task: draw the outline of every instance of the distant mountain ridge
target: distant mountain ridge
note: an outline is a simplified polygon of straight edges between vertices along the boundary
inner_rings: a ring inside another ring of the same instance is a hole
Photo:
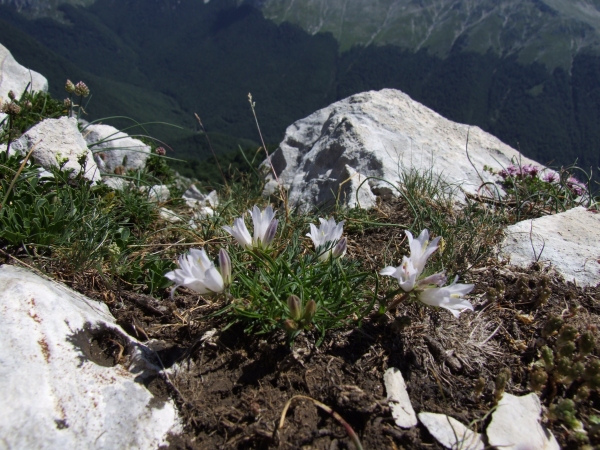
[[[287,21],[298,25],[310,33],[329,32],[339,41],[343,51],[355,45],[389,44],[416,51],[426,48],[432,53],[443,57],[447,55],[453,46],[461,43],[463,50],[484,53],[490,50],[502,56],[516,54],[523,63],[541,62],[550,67],[570,65],[573,57],[583,49],[600,49],[600,0],[315,0],[260,0],[255,2],[261,9],[266,17],[279,23]]]
[[[31,18],[47,17],[51,17],[60,21],[64,21],[64,16],[58,9],[58,7],[64,4],[68,4],[76,6],[89,6],[96,0],[0,0],[0,5],[13,6],[20,12]]]
[[[340,50],[345,51],[356,45],[388,44],[415,51],[426,49],[434,55],[445,57],[454,46],[461,45],[463,50],[484,53],[490,50],[503,57],[515,54],[522,63],[540,62],[550,67],[568,67],[576,54],[583,50],[600,51],[600,0],[237,0],[238,5],[246,3],[262,11],[265,17],[278,23],[286,21],[299,26],[311,34],[330,32],[340,44]],[[63,18],[57,8],[62,5],[88,6],[97,0],[0,0],[0,4],[11,5],[31,17],[49,16]],[[172,2],[174,7],[180,2]],[[206,4],[211,0],[202,0]]]

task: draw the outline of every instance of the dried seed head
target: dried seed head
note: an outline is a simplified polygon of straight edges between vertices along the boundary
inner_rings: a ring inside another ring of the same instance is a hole
[[[558,352],[560,356],[569,357],[570,357],[575,353],[576,347],[574,342],[573,341],[569,341],[560,346]]]
[[[9,99],[14,100],[15,100],[16,97],[14,91],[10,90],[7,95],[8,95]]]
[[[552,350],[547,346],[543,346],[541,350],[541,357],[544,363],[546,370],[552,370],[554,366],[554,354]]]
[[[481,396],[484,390],[486,385],[486,381],[484,377],[479,377],[474,386],[474,396],[477,397]]]
[[[575,327],[568,325],[564,325],[560,330],[557,340],[557,345],[561,346],[576,339],[578,332]]]
[[[576,397],[578,401],[582,401],[588,398],[591,392],[589,387],[584,384],[584,385],[579,386],[576,393]]]
[[[566,357],[561,357],[557,359],[556,364],[556,369],[558,373],[564,377],[570,376],[571,372],[571,367],[572,363],[570,359]]]
[[[72,81],[68,79],[65,84],[65,90],[69,93],[73,93],[75,90],[75,86]]]
[[[586,331],[582,333],[579,339],[579,351],[580,355],[585,356],[589,354],[593,351],[595,346],[595,342],[594,337],[591,331]]]
[[[494,396],[496,401],[500,400],[511,376],[511,371],[507,368],[503,368],[497,376],[495,382],[495,387]]]
[[[166,155],[166,150],[162,147],[158,147],[155,149],[155,153],[160,156],[162,156]]]
[[[544,369],[540,367],[536,367],[532,372],[530,376],[530,381],[529,385],[532,391],[539,392],[542,390],[546,383],[548,378],[548,374]]]
[[[21,108],[18,104],[13,101],[11,102],[5,102],[2,106],[1,111],[9,115],[13,116],[17,115],[21,112]]]
[[[89,95],[90,91],[86,84],[84,82],[80,81],[75,86],[74,91],[75,95],[83,97],[87,97]]]
[[[63,102],[65,107],[68,108],[70,108],[72,106],[72,102],[71,99],[67,98],[65,98]]]

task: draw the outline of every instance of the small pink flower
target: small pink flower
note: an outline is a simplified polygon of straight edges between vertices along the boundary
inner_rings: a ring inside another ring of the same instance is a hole
[[[547,182],[548,183],[553,183],[557,181],[558,179],[558,175],[554,172],[547,172],[543,177],[543,181]]]

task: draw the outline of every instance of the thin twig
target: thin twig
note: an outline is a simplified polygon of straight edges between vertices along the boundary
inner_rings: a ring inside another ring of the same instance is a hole
[[[8,188],[0,206],[0,211],[4,207],[5,203],[19,176],[23,170],[26,164],[32,153],[36,147],[43,140],[39,140],[36,144],[35,143],[29,151],[26,156],[10,184]]]
[[[273,173],[274,177],[280,191],[282,202],[283,200],[286,213],[286,219],[289,218],[289,209],[287,197],[285,193],[282,185],[278,177],[275,169],[272,162],[265,143],[263,137],[259,124],[255,109],[255,102],[253,102],[251,93],[249,93],[248,96],[249,101],[261,141],[264,150],[269,164]]]
[[[228,184],[226,178],[218,160],[216,155],[209,138],[208,134],[205,129],[201,120],[197,113],[194,113],[195,116],[207,140],[210,149],[216,162],[216,163],[221,174],[226,187],[228,187]]]

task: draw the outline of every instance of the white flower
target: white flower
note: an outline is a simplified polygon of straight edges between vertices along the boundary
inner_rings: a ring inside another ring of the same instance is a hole
[[[333,249],[341,238],[343,231],[344,220],[336,224],[335,220],[331,217],[328,221],[319,217],[320,225],[318,229],[314,224],[310,224],[311,232],[305,235],[311,238],[312,241],[316,250],[320,250],[319,259],[322,261],[329,259]],[[336,249],[336,255],[342,256],[345,252],[345,248],[341,248],[347,244],[340,244],[340,248]]]
[[[474,284],[457,284],[456,281],[459,277],[456,277],[453,283],[447,286],[438,288],[427,288],[418,293],[418,298],[421,302],[430,306],[435,306],[447,309],[458,319],[460,313],[468,309],[473,310],[472,303],[462,298],[474,288]]]
[[[254,228],[254,237],[252,238],[247,228],[243,218],[235,218],[233,227],[227,226],[221,227],[233,236],[240,245],[248,249],[257,248],[267,249],[272,243],[275,237],[278,225],[278,220],[274,219],[275,213],[273,209],[269,204],[263,212],[255,205],[252,211],[248,211],[251,215]]]
[[[408,230],[405,232],[407,236],[411,253],[409,257],[404,256],[401,265],[398,267],[388,266],[380,271],[380,275],[392,276],[397,279],[402,289],[406,292],[412,291],[417,283],[417,279],[421,275],[427,260],[436,250],[441,237],[436,238],[430,242],[428,230],[424,229],[416,240]],[[436,278],[429,277],[418,283],[420,284],[433,284],[440,285],[439,281],[444,273],[436,274]]]
[[[413,290],[415,285],[417,276],[419,275],[413,264],[412,260],[404,256],[402,263],[399,267],[388,266],[380,271],[381,275],[391,276],[397,279],[401,288],[406,292],[409,292]]]
[[[439,241],[440,241],[441,237],[437,237],[430,242],[428,230],[424,229],[416,240],[414,239],[410,231],[406,230],[405,232],[407,236],[411,253],[410,258],[414,267],[417,271],[419,275],[421,274],[428,258],[437,250]]]
[[[180,268],[165,274],[165,277],[169,279],[175,283],[172,293],[178,286],[185,286],[195,291],[200,294],[219,293],[225,290],[226,284],[223,278],[225,277],[229,283],[231,276],[231,267],[229,258],[225,251],[221,249],[220,256],[221,264],[226,266],[229,261],[228,267],[221,267],[221,271],[226,273],[221,274],[210,260],[204,249],[190,249],[189,254],[180,256],[178,263]]]
[[[253,247],[252,238],[247,228],[243,218],[235,218],[233,227],[227,226],[223,226],[222,228],[233,236],[240,245],[249,249]]]

